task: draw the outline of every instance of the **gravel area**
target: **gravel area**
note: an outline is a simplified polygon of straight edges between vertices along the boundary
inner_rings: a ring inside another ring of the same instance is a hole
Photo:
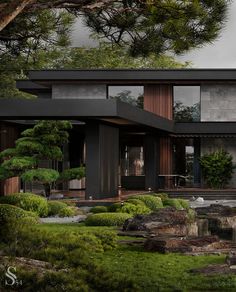
[[[68,217],[52,217],[40,218],[40,222],[43,223],[76,223],[84,221],[87,216],[85,215],[76,215],[78,216]]]

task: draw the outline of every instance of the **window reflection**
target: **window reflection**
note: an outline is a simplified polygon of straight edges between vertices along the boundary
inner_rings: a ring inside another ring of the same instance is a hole
[[[142,147],[125,146],[124,151],[120,154],[122,155],[121,164],[121,175],[124,176],[139,176],[144,175],[144,158],[143,147]]]
[[[108,98],[113,99],[117,99],[121,101],[125,102],[137,107],[142,108],[143,108],[143,102],[144,90],[143,86],[109,86],[108,89]]]
[[[174,118],[176,122],[195,122],[200,121],[200,86],[174,86]]]

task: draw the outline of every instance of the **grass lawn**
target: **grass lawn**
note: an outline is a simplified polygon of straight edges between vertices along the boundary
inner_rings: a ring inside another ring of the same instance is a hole
[[[125,245],[119,245],[116,249],[104,252],[105,253],[94,253],[92,256],[95,262],[99,263],[118,278],[122,277],[122,275],[126,275],[135,281],[141,289],[140,291],[145,291],[150,292],[155,291],[236,291],[236,276],[226,276],[222,275],[211,277],[210,276],[194,275],[188,272],[190,269],[205,266],[211,264],[224,263],[225,256],[186,256],[178,254],[167,254],[165,255],[153,252],[145,252],[139,247],[132,247]],[[88,232],[108,230],[117,230],[113,227],[87,227],[82,224],[40,224],[38,228],[54,232],[75,231],[84,231]],[[118,239],[125,239],[123,236]]]

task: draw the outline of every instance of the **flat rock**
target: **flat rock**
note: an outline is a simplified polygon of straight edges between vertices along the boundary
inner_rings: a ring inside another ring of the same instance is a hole
[[[216,236],[194,237],[194,238],[172,237],[161,237],[157,236],[152,238],[147,239],[144,245],[144,249],[150,251],[157,251],[162,253],[175,252],[187,253],[192,252],[197,252],[214,251],[217,249],[222,249],[226,247],[226,243],[220,241],[218,237]]]

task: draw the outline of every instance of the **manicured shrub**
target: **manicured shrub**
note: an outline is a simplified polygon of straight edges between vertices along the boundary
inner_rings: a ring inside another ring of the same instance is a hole
[[[67,207],[67,204],[64,203],[59,201],[48,201],[48,214],[49,216],[53,216],[58,215],[61,210]]]
[[[178,199],[179,202],[184,209],[188,210],[190,208],[189,201],[184,199]]]
[[[134,216],[134,215],[143,214],[147,214],[151,212],[151,210],[145,205],[135,205],[128,202],[124,202],[123,206],[119,209],[119,212],[131,214]]]
[[[16,206],[7,204],[0,204],[0,223],[1,225],[5,223],[14,221],[15,220],[26,218],[32,219],[32,222],[37,222],[38,217],[34,212],[26,211]]]
[[[111,212],[116,212],[121,208],[123,203],[119,202],[117,203],[115,203],[110,206],[109,205],[108,211]]]
[[[101,213],[97,214],[89,215],[85,221],[85,225],[90,226],[120,226],[124,224],[125,220],[126,220],[132,217],[132,215],[131,214],[123,213]]]
[[[145,203],[142,201],[138,199],[135,199],[131,197],[131,198],[128,199],[124,202],[130,203],[136,205],[140,205],[145,206]]]
[[[66,206],[68,207],[65,207],[59,211],[58,215],[60,216],[58,217],[71,217],[75,216],[76,213],[73,207]]]
[[[168,194],[166,193],[158,193],[153,195],[162,199],[161,200],[169,199],[168,198]]]
[[[170,199],[163,200],[163,205],[166,206],[170,206],[176,208],[178,210],[184,209],[183,208],[181,204],[178,199],[172,199],[168,198]]]
[[[144,202],[146,206],[150,209],[154,211],[158,209],[163,208],[163,204],[161,199],[158,197],[156,197],[152,195],[148,195],[142,194],[144,195],[137,195],[132,198],[138,199]]]
[[[14,205],[19,207],[23,209],[23,210],[35,212],[38,216],[43,217],[47,216],[48,214],[48,204],[46,199],[38,195],[37,195],[30,193],[17,193],[6,196],[0,198],[0,203],[4,203]]]
[[[108,212],[108,208],[105,206],[96,206],[90,209],[91,214],[92,213],[103,213]]]

